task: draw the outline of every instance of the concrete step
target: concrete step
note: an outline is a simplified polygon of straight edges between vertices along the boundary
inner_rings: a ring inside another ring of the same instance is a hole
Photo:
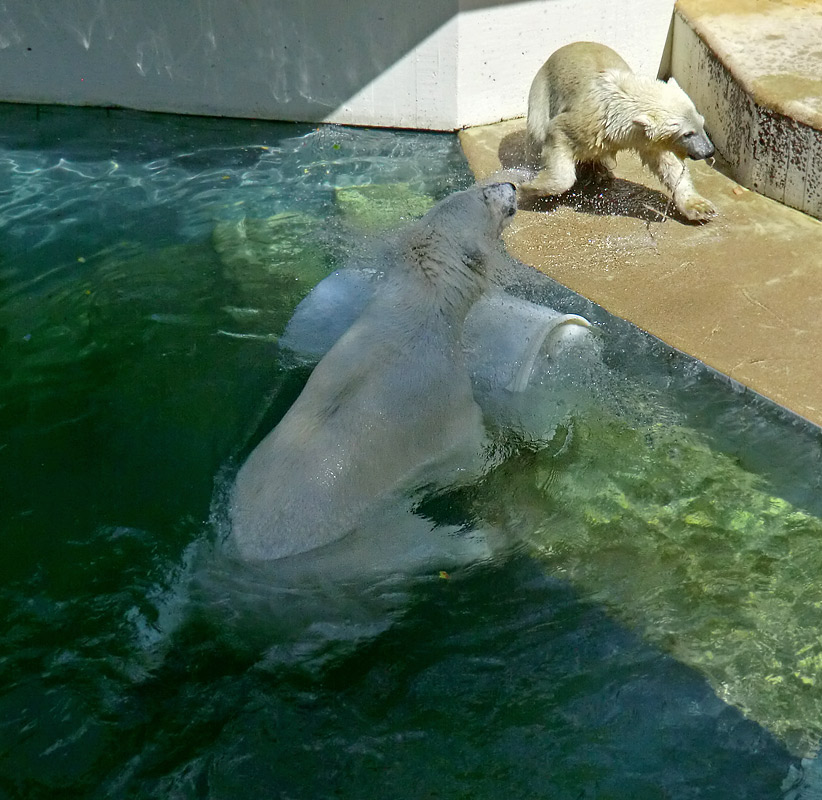
[[[817,0],[677,0],[670,36],[670,59],[660,72],[672,74],[705,116],[707,128],[720,154],[729,162],[734,178],[742,185],[816,217],[822,219],[822,4]]]
[[[822,423],[822,222],[747,189],[704,162],[691,162],[690,167],[697,190],[716,205],[719,216],[706,225],[690,225],[666,215],[669,196],[633,154],[620,154],[614,183],[606,188],[582,188],[519,211],[505,235],[508,252],[621,317],[820,426]],[[459,136],[470,166],[479,180],[524,160],[524,118],[465,130]]]

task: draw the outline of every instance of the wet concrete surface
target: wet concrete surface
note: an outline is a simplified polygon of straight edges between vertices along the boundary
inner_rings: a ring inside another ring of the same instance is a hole
[[[719,216],[705,225],[695,225],[678,218],[662,187],[633,154],[621,153],[614,181],[583,180],[567,195],[524,202],[504,237],[510,254],[652,334],[816,424],[822,423],[822,222],[744,188],[705,162],[688,162],[697,190],[716,205]],[[524,161],[524,118],[464,130],[459,137],[477,180]]]

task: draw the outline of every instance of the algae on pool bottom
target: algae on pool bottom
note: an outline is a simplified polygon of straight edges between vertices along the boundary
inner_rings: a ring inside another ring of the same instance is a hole
[[[339,212],[345,221],[365,231],[379,231],[393,228],[424,215],[436,203],[432,197],[415,191],[406,182],[357,185],[335,188],[335,200]]]
[[[650,642],[706,675],[719,695],[786,741],[794,753],[813,753],[822,735],[822,587],[815,577],[822,573],[822,520],[765,491],[763,479],[743,469],[734,458],[712,450],[704,435],[679,423],[633,423],[602,408],[570,417],[547,447],[524,447],[484,480],[476,505],[525,538],[529,551],[552,573],[569,580],[587,598],[604,605],[620,622],[640,631]]]
[[[212,243],[226,270],[226,275],[240,284],[250,281],[256,283],[266,276],[285,276],[309,289],[329,272],[327,253],[320,236],[323,226],[322,220],[300,211],[286,211],[264,219],[244,217],[238,220],[218,220],[212,234]]]

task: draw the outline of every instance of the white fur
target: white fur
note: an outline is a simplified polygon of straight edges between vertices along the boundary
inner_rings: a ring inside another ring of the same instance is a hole
[[[443,468],[458,468],[479,459],[485,440],[480,409],[474,400],[461,346],[462,327],[467,311],[488,285],[488,266],[499,246],[499,234],[516,208],[515,190],[511,184],[497,184],[453,194],[400,234],[391,250],[394,263],[387,278],[356,322],[346,331],[316,367],[304,389],[278,426],[256,447],[238,473],[230,501],[231,546],[245,560],[271,560],[293,555],[332,543],[356,529],[364,517],[392,492],[437,480]]]
[[[526,188],[542,194],[560,194],[570,189],[576,180],[576,164],[583,162],[600,164],[608,170],[613,168],[617,151],[633,148],[671,193],[676,207],[688,220],[703,221],[716,214],[713,205],[696,192],[684,161],[685,156],[701,158],[711,155],[714,150],[704,130],[704,119],[673,78],[665,82],[634,74],[618,54],[603,45],[587,42],[578,42],[559,49],[546,62],[533,80],[529,94],[527,126],[529,150],[541,170]]]

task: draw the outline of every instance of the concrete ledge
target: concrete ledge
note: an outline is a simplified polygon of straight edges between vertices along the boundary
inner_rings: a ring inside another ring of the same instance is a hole
[[[670,71],[706,118],[706,125],[720,154],[730,163],[734,176],[742,185],[822,219],[822,4],[799,0],[765,3],[754,0],[678,0],[672,25]]]
[[[542,206],[520,210],[505,235],[508,252],[621,317],[816,424],[822,426],[822,315],[818,314],[822,300],[822,222],[745,189],[703,162],[690,162],[696,188],[717,206],[719,216],[709,224],[697,226],[666,217],[668,198],[654,179],[631,154],[621,154],[616,179],[609,187],[596,186],[541,201]],[[478,180],[518,161],[524,141],[524,119],[464,130],[459,138],[470,164]]]

